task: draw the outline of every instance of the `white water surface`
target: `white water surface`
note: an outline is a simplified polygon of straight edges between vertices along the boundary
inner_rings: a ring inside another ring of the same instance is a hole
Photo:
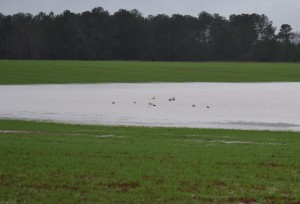
[[[0,85],[0,118],[44,120],[56,121],[70,123],[118,125],[185,127],[208,128],[243,129],[268,130],[285,130],[300,131],[300,83],[171,83],[117,84],[96,84],[46,85]],[[168,101],[171,97],[175,97],[175,101]],[[149,105],[150,102],[157,106]]]

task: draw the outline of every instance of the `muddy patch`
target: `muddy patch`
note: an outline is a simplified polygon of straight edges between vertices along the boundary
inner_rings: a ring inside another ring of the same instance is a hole
[[[124,138],[125,136],[111,135],[97,135],[93,137],[100,138]]]
[[[102,185],[107,189],[111,189],[116,190],[120,192],[126,193],[135,189],[139,187],[139,183],[137,182],[113,182],[109,183]]]

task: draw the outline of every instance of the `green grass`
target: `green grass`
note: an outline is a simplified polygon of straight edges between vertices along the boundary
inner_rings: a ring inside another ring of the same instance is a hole
[[[261,203],[300,203],[300,132],[281,132],[195,129],[165,128],[119,127],[57,124],[53,123],[22,121],[0,120],[0,130],[15,130],[28,132],[6,133],[0,133],[0,203],[83,203],[219,203],[234,203],[255,201]]]
[[[252,202],[265,203],[300,203],[300,132],[282,132],[165,128],[125,127],[75,125],[24,121],[0,120],[0,130],[15,130],[24,132],[0,132],[0,204],[15,203],[150,203],[248,203]],[[106,61],[102,62],[80,61],[0,61],[0,85],[19,84],[43,84],[137,82],[300,82],[300,64],[294,63],[226,63],[138,62]]]
[[[129,82],[300,82],[300,63],[240,63],[218,62],[201,63],[183,62],[152,62],[98,61],[9,61],[5,60],[0,62],[0,84],[49,84],[53,83],[57,84],[66,83],[90,83]]]

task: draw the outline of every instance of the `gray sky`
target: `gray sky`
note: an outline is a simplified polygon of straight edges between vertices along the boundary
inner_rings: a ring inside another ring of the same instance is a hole
[[[6,15],[9,14],[14,14],[20,12],[36,14],[41,11],[48,13],[48,12],[52,11],[57,14],[62,12],[65,10],[70,10],[74,12],[80,12],[90,10],[95,7],[99,7],[100,6],[112,13],[122,8],[130,10],[133,9],[137,9],[144,14],[144,16],[151,14],[155,15],[164,13],[169,15],[174,14],[186,14],[194,16],[197,16],[199,12],[204,11],[211,13],[218,13],[227,18],[231,14],[251,13],[266,14],[274,23],[278,31],[282,23],[287,23],[291,25],[294,31],[300,31],[300,0],[0,0],[0,12]]]

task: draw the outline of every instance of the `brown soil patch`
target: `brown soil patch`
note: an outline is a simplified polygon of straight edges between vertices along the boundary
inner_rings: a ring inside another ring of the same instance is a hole
[[[105,188],[119,190],[117,191],[124,192],[128,192],[135,189],[139,187],[139,183],[137,182],[123,182],[125,183],[119,182],[111,182],[113,183],[104,184]]]
[[[276,168],[281,166],[282,165],[272,162],[268,163],[260,163],[260,166],[268,167],[272,168]]]
[[[242,204],[255,204],[258,202],[254,199],[250,198],[243,198],[239,199],[239,202]]]

